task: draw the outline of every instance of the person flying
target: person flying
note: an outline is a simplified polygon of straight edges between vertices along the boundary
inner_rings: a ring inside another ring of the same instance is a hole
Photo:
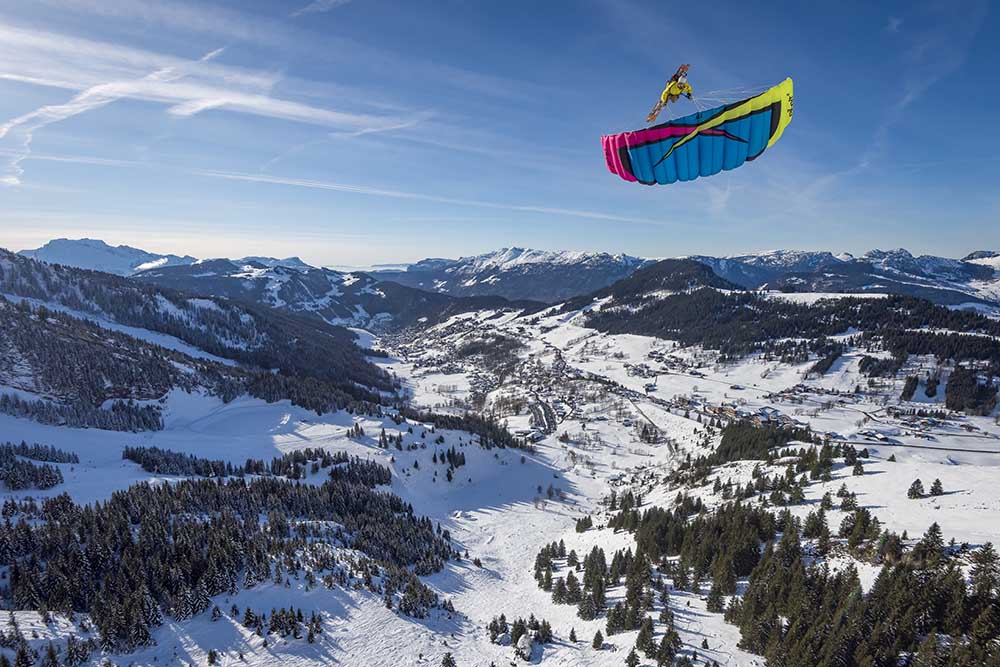
[[[691,100],[693,95],[693,89],[686,79],[690,64],[683,64],[677,70],[667,83],[661,95],[659,100],[647,116],[647,123],[655,122],[660,112],[666,107],[668,103],[676,103],[681,95]]]

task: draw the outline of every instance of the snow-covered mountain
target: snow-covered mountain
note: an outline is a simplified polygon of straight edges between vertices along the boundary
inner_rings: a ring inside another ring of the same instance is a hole
[[[771,288],[790,291],[833,292],[875,292],[907,294],[950,305],[966,303],[1000,303],[1000,260],[994,251],[979,251],[960,259],[926,255],[915,256],[904,248],[890,250],[873,250],[858,257],[821,251],[817,252],[780,250],[763,253],[724,257],[694,256],[690,258],[709,266],[721,277],[747,288]]]
[[[159,254],[125,245],[113,246],[99,239],[63,239],[51,240],[40,248],[23,250],[17,254],[45,262],[127,276],[149,270],[175,266],[186,266],[198,262],[198,258],[188,255]],[[278,258],[255,256],[249,256],[234,261],[273,267],[283,266],[301,269],[313,268],[298,257]]]
[[[40,248],[19,251],[21,255],[46,262],[122,275],[129,275],[138,271],[159,267],[190,264],[196,261],[195,257],[166,254],[158,254],[125,245],[112,246],[99,239],[63,239],[51,240]]]
[[[456,259],[429,258],[411,265],[402,271],[377,271],[372,275],[417,288],[459,296],[474,295],[493,295],[507,298],[555,302],[601,289],[629,275],[649,261],[627,255],[596,252],[545,251],[513,247],[475,256]]]
[[[689,258],[707,265],[720,277],[747,288],[755,288],[790,273],[805,273],[818,271],[853,260],[850,255],[837,256],[829,252],[819,251],[774,250],[768,252],[721,257],[698,255]]]
[[[513,247],[459,259],[428,258],[407,266],[377,266],[367,272],[314,267],[295,256],[282,259],[258,256],[235,259],[198,260],[190,256],[162,255],[126,246],[113,247],[101,241],[57,239],[38,249],[19,253],[48,262],[114,273],[199,294],[224,296],[315,316],[331,324],[380,327],[407,323],[416,317],[436,315],[440,308],[455,306],[439,297],[487,297],[555,303],[604,289],[654,261],[626,255],[600,252],[555,252]],[[695,255],[686,257],[707,266],[722,279],[748,289],[846,293],[899,293],[925,298],[944,305],[979,304],[1000,305],[1000,253],[988,250],[975,251],[960,259],[914,254],[902,248],[887,250],[873,250],[861,255],[823,251],[780,250],[725,256]]]
[[[859,256],[827,251],[780,250],[727,256],[696,255],[685,257],[705,265],[721,278],[747,289],[769,288],[790,291],[858,292],[882,292],[908,294],[944,304],[981,303],[1000,304],[1000,255],[991,251],[979,251],[960,259],[927,255],[915,256],[904,249],[874,250]],[[516,248],[505,248],[494,252],[458,259],[428,258],[400,270],[374,271],[373,276],[425,290],[456,295],[497,295],[512,299],[530,299],[552,303],[595,292],[629,276],[653,261],[630,256],[595,252],[553,252]]]

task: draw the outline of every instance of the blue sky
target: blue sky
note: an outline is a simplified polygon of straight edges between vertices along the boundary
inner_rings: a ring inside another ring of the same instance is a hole
[[[724,254],[784,247],[859,252],[878,246],[957,256],[980,248],[1000,248],[1000,139],[996,135],[1000,19],[988,2],[871,3],[731,2],[705,3],[624,0],[478,1],[299,0],[183,3],[158,0],[0,0],[0,245],[19,250],[55,237],[96,237],[157,251],[209,256],[298,255],[316,264],[363,264],[473,254],[503,246],[624,252],[637,255]],[[690,63],[695,93],[795,80],[795,118],[779,144],[753,165],[696,182],[649,188],[623,182],[605,171],[599,136],[640,127],[666,79],[680,62]]]

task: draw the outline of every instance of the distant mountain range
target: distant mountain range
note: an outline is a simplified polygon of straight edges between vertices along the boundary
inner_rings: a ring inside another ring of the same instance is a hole
[[[494,252],[456,259],[426,259],[408,266],[403,270],[388,270],[376,271],[371,274],[379,279],[394,281],[411,287],[458,296],[487,295],[500,296],[511,300],[526,299],[553,303],[601,289],[625,277],[652,261],[626,255],[597,252],[554,252],[517,248],[504,248]]]
[[[162,255],[124,245],[112,246],[101,240],[86,239],[55,239],[36,249],[19,251],[20,255],[53,264],[59,264],[126,276],[142,270],[159,267],[194,263],[197,259],[190,256]]]
[[[20,253],[44,261],[110,272],[200,295],[217,295],[318,317],[328,323],[367,327],[399,326],[462,305],[449,299],[471,297],[554,303],[603,290],[657,261],[625,255],[599,252],[555,252],[506,247],[495,252],[455,259],[431,258],[407,265],[349,272],[310,266],[298,258],[247,257],[240,259],[197,260],[189,256],[159,255],[126,246],[112,247],[100,241],[59,239],[37,249]],[[885,251],[874,250],[859,256],[842,253],[784,250],[722,257],[698,255],[685,258],[709,267],[714,274],[738,287],[792,292],[895,293],[921,297],[940,304],[1000,306],[1000,252],[980,250],[958,259],[926,255],[916,256],[903,249]]]
[[[55,239],[36,249],[22,250],[17,254],[53,264],[59,264],[126,276],[149,270],[175,266],[184,266],[198,263],[198,259],[188,255],[158,254],[125,245],[112,246],[101,240],[95,239]],[[270,267],[283,266],[298,268],[312,268],[296,256],[282,259],[252,256],[235,261],[242,263],[254,263]]]
[[[940,304],[951,305],[984,303],[994,305],[1000,304],[1000,259],[994,251],[976,251],[959,260],[929,255],[915,256],[903,248],[888,251],[874,250],[858,257],[847,254],[835,255],[829,252],[777,251],[742,256],[722,257],[695,256],[689,257],[708,266],[719,276],[748,289],[772,289],[795,292],[882,293],[903,294],[921,297]]]

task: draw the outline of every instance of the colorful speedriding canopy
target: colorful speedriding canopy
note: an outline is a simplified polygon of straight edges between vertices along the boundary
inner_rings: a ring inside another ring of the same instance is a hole
[[[609,170],[625,180],[650,185],[687,181],[733,169],[755,159],[778,140],[791,120],[793,111],[793,81],[789,78],[761,94],[637,131],[604,136],[602,142]]]

